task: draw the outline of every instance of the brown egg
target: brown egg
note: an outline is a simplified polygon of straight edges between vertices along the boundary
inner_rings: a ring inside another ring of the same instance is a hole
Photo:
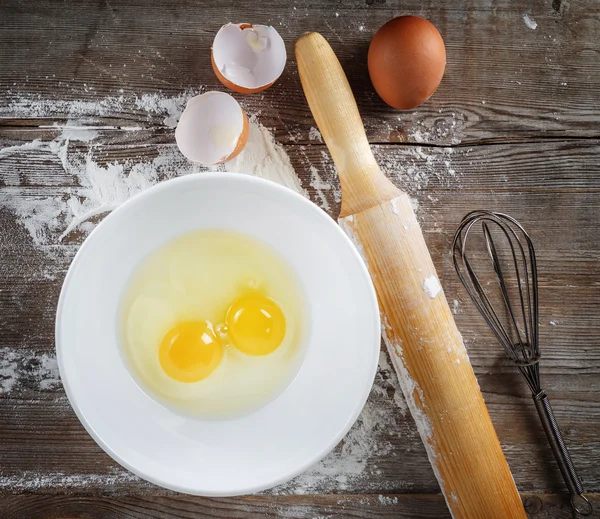
[[[405,110],[414,108],[425,102],[436,90],[443,76],[446,62],[446,53],[443,39],[435,26],[425,19],[414,16],[403,16],[390,20],[378,30],[371,42],[368,54],[368,67],[371,80],[378,94],[386,103],[395,108]]]

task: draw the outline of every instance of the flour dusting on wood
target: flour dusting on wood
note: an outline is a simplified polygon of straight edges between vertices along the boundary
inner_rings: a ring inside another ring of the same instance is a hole
[[[452,303],[452,313],[455,315],[461,313],[461,305],[459,300],[455,299],[454,299]]]
[[[393,150],[385,149],[375,145],[373,149],[377,161],[384,173],[406,192],[413,195],[425,190],[436,184],[442,187],[455,188],[460,187],[460,171],[453,165],[453,158],[454,152],[453,148],[432,148],[417,146],[404,147],[400,146]]]
[[[442,110],[441,107],[438,111],[439,117],[426,120],[418,120],[410,122],[410,127],[404,127],[406,123],[401,115],[395,116],[400,127],[392,123],[390,119],[383,121],[390,133],[405,133],[407,141],[411,143],[422,144],[438,144],[444,142],[450,145],[456,145],[461,143],[460,135],[461,131],[465,126],[465,114],[454,112],[456,111]]]
[[[367,267],[368,267],[367,257],[362,244],[358,236],[355,219],[354,215],[350,215],[343,218],[338,219],[338,223],[345,233],[350,239],[356,248],[364,262]],[[370,276],[373,278],[373,275]]]
[[[317,128],[313,127],[311,127],[308,135],[310,140],[312,141],[323,142],[322,136],[320,132]]]
[[[314,188],[320,203],[319,205],[326,211],[330,211],[330,205],[327,199],[325,192],[332,189],[332,184],[323,180],[321,177],[317,168],[311,165],[310,167],[311,179],[310,185]]]
[[[534,31],[537,27],[537,23],[532,17],[527,14],[523,14],[523,20],[526,26]]]
[[[0,208],[5,207],[15,214],[18,223],[27,230],[36,246],[63,243],[73,231],[88,234],[100,217],[111,211],[136,194],[163,180],[191,173],[210,170],[186,160],[173,145],[160,146],[155,157],[151,160],[102,163],[99,157],[103,148],[94,144],[99,132],[89,119],[82,121],[72,118],[62,125],[44,126],[59,132],[53,140],[45,141],[40,139],[0,149],[0,178],[7,187],[0,191]],[[211,170],[234,171],[251,174],[277,182],[304,195],[304,190],[283,147],[276,142],[272,135],[253,115],[250,119],[249,141],[245,149],[234,160]],[[63,109],[69,117],[76,115],[90,117],[118,111],[126,100],[121,97],[105,99],[94,103],[20,99],[14,100],[4,112],[23,117],[57,117]],[[45,196],[35,194],[35,190],[19,183],[19,176],[12,173],[13,163],[3,165],[2,159],[17,154],[21,158],[31,156],[33,160],[44,160],[54,164],[68,178],[75,178],[79,187],[57,187]],[[156,114],[164,116],[163,123],[170,128],[175,126],[188,96],[164,97],[148,94],[134,99],[135,106],[151,115]]]
[[[398,504],[398,498],[396,497],[392,497],[381,495],[379,495],[378,498],[379,503],[384,506],[388,506]]]
[[[56,357],[53,353],[38,353],[22,349],[0,348],[0,394],[7,394],[13,391],[29,389],[40,391],[52,390],[61,386]]]
[[[0,354],[0,394],[8,393],[12,390],[18,381],[19,375],[18,365],[16,361],[16,356],[14,352],[10,351],[2,351]]]
[[[41,474],[31,471],[27,471],[17,475],[0,476],[0,490],[23,491],[29,492],[49,488],[89,489],[93,487],[108,487],[125,483],[137,482],[141,482],[140,478],[132,473],[123,469],[114,469],[111,473],[99,475],[97,474],[67,474],[55,472],[51,473]]]
[[[8,91],[7,95],[8,103],[4,106],[0,106],[0,116],[24,118],[64,118],[77,119],[105,117],[116,117],[133,107],[143,114],[169,128],[175,127],[188,99],[202,92],[202,89],[191,89],[174,96],[166,96],[156,93],[137,96],[122,95],[118,96],[109,96],[92,100],[70,99],[48,99],[41,96],[31,95],[24,96]],[[129,128],[119,125],[108,129],[133,130],[142,129],[138,127]]]

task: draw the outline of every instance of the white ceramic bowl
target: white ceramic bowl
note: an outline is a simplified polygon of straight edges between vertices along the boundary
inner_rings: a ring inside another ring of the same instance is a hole
[[[277,184],[247,175],[218,173],[183,176],[160,184],[129,200],[104,219],[85,241],[69,268],[60,297],[56,322],[56,346],[61,377],[72,407],[91,436],[117,462],[146,480],[180,492],[210,496],[227,496],[256,492],[287,481],[320,460],[335,447],[356,420],[368,396],[376,372],[380,340],[379,315],[375,294],[368,272],[355,247],[331,218],[304,197]],[[184,417],[163,407],[137,386],[122,360],[118,340],[117,311],[123,290],[134,269],[150,252],[176,236],[200,228],[229,228],[263,239],[282,254],[297,272],[307,295],[310,330],[305,358],[296,378],[280,396],[252,414],[233,420],[205,421]]]

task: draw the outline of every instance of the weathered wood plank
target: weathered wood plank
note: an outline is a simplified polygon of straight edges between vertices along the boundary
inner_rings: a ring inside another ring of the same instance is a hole
[[[300,34],[314,29],[323,33],[331,42],[348,73],[372,142],[404,141],[443,144],[598,136],[600,42],[596,36],[600,26],[600,15],[594,0],[554,3],[537,0],[525,6],[507,0],[499,2],[467,1],[447,7],[413,0],[397,5],[393,3],[364,5],[349,1],[336,4],[335,8],[315,2],[298,3],[257,1],[244,7],[230,1],[217,7],[189,3],[166,5],[156,2],[80,2],[69,7],[68,17],[59,5],[39,0],[33,10],[29,4],[14,0],[0,5],[3,27],[0,36],[0,90],[8,93],[0,99],[0,116],[11,118],[35,114],[41,103],[54,106],[58,116],[87,110],[82,100],[101,103],[101,114],[112,117],[117,125],[164,128],[170,107],[160,107],[152,114],[142,108],[141,95],[161,93],[176,97],[189,88],[223,89],[210,69],[209,50],[214,34],[224,22],[246,20],[277,26],[288,45],[288,67],[276,86],[256,96],[239,96],[252,113],[263,111],[266,124],[274,127],[281,142],[309,142],[308,131],[314,125],[300,88],[293,56],[293,43]],[[427,104],[414,112],[393,112],[377,97],[368,79],[365,54],[374,31],[393,16],[412,13],[427,17],[439,27],[448,48],[448,68],[439,90]],[[522,19],[526,12],[536,20],[537,28],[532,31]],[[67,101],[57,108],[51,101],[58,99]]]
[[[106,456],[85,431],[76,418],[61,390],[39,390],[39,380],[31,376],[7,398],[0,398],[0,414],[3,418],[0,425],[2,470],[0,477],[0,490],[49,492],[56,488],[122,493],[134,491],[165,492],[129,474]],[[334,453],[303,476],[277,489],[274,493],[291,493],[343,491],[360,492],[387,491],[436,492],[438,488],[412,420],[405,410],[397,407],[399,395],[396,381],[385,383],[394,374],[383,368],[362,418],[348,437],[349,447],[342,442]],[[518,486],[522,491],[541,491],[564,492],[564,486],[530,398],[517,373],[479,375],[479,381],[487,404]],[[587,489],[596,492],[600,485],[597,468],[597,455],[600,445],[597,435],[600,406],[598,377],[563,376],[547,375],[544,381],[577,469]],[[356,441],[364,441],[364,448],[357,448]]]
[[[48,519],[85,516],[90,518],[113,519],[182,519],[225,518],[229,519],[253,517],[270,518],[339,518],[343,517],[362,518],[388,518],[441,519],[450,517],[443,500],[438,496],[410,496],[380,495],[332,496],[254,497],[223,499],[205,499],[188,496],[109,498],[78,496],[21,496],[5,496],[6,501],[0,507],[0,519],[23,519],[27,518]]]
[[[415,145],[374,145],[373,150],[383,170],[402,187],[413,195],[432,187],[445,187],[449,189],[487,189],[489,193],[515,192],[574,191],[598,192],[600,188],[596,175],[600,169],[596,159],[600,150],[600,139],[573,141],[559,141],[525,144],[499,144],[484,146],[468,146],[439,148]],[[0,127],[0,186],[77,186],[77,179],[67,173],[55,152],[47,148],[61,131],[34,132],[21,129],[10,131]],[[187,163],[176,149],[172,129],[165,137],[166,143],[157,143],[147,137],[147,132],[98,131],[91,143],[73,141],[69,143],[68,152],[85,154],[91,150],[93,159],[101,165],[133,159],[137,162],[149,162],[162,152],[168,153],[174,164],[183,169]],[[333,186],[325,190],[337,191],[339,187],[334,168],[326,148],[313,140],[310,145],[289,145],[285,148],[298,175],[309,185],[311,165]],[[40,145],[27,149],[34,139],[42,139]],[[332,195],[328,203],[336,203]]]
[[[211,499],[180,495],[166,496],[134,496],[117,498],[82,495],[6,495],[0,507],[0,519],[61,519],[67,517],[82,517],[98,519],[190,519],[226,518],[230,519],[256,517],[277,519],[283,517],[291,519],[349,518],[360,519],[388,518],[401,519],[444,519],[450,517],[442,495],[415,495],[397,494],[326,496],[315,495],[299,496],[255,496],[221,499]],[[531,519],[569,519],[573,517],[564,497],[551,495],[521,494]],[[596,494],[589,497],[597,508],[600,504],[600,496]]]

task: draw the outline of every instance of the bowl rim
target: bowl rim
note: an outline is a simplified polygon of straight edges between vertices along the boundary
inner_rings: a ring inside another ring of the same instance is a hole
[[[102,449],[108,455],[121,466],[140,478],[163,488],[191,495],[211,497],[230,497],[250,494],[266,490],[287,482],[301,474],[327,456],[346,435],[358,418],[370,394],[378,368],[381,339],[381,326],[378,302],[374,286],[365,262],[355,244],[329,215],[312,201],[293,190],[276,182],[249,174],[230,172],[203,172],[189,174],[162,181],[135,195],[121,204],[106,216],[92,231],[80,246],[70,264],[62,285],[56,310],[55,325],[55,344],[59,374],[69,402],[77,417],[87,432]],[[174,184],[200,182],[213,179],[262,185],[261,189],[271,189],[281,196],[295,198],[309,211],[318,216],[327,225],[333,226],[334,230],[348,246],[349,253],[357,260],[357,264],[366,282],[370,304],[375,310],[371,324],[373,337],[373,352],[368,379],[370,383],[366,384],[360,399],[357,400],[352,414],[334,437],[327,443],[326,447],[315,453],[302,464],[269,481],[234,489],[229,489],[222,491],[210,491],[174,484],[158,476],[148,474],[129,463],[97,434],[93,426],[85,417],[77,402],[77,397],[70,385],[63,360],[62,343],[63,330],[60,322],[75,267],[79,262],[96,234],[110,221],[120,217],[121,212],[129,210],[131,206],[143,204],[147,198],[159,192],[170,189]]]

